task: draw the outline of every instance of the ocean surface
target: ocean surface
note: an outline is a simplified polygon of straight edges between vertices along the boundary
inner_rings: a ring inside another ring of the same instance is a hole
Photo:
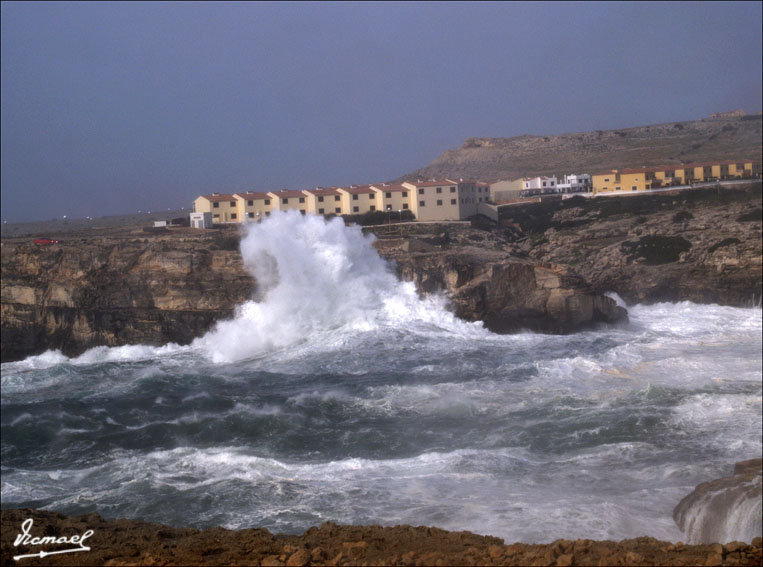
[[[558,538],[620,539],[645,535],[675,541],[685,538],[672,519],[672,510],[698,483],[728,475],[734,462],[761,456],[761,310],[684,303],[629,307],[630,325],[561,336],[534,334],[495,335],[476,324],[454,319],[441,296],[419,299],[412,284],[399,282],[359,230],[316,217],[281,214],[251,228],[241,244],[245,263],[262,285],[257,297],[192,345],[97,347],[74,359],[54,351],[2,366],[2,508],[39,507],[71,514],[97,512],[107,518],[124,517],[181,526],[265,527],[275,532],[297,533],[328,520],[342,524],[423,525],[495,535],[508,541],[548,542]]]

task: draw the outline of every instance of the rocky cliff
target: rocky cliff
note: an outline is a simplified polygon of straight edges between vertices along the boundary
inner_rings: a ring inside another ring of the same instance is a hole
[[[627,303],[688,301],[739,306],[760,305],[761,298],[763,249],[762,245],[763,205],[761,198],[761,185],[760,181],[735,188],[694,189],[657,194],[626,197],[576,198],[560,201],[501,208],[501,223],[510,242],[507,246],[513,253],[540,262],[573,266],[596,293],[617,292]]]
[[[79,354],[90,347],[101,345],[187,343],[207,330],[216,320],[230,316],[235,306],[250,297],[254,289],[254,282],[244,270],[240,254],[235,250],[220,249],[219,240],[172,237],[154,238],[113,238],[100,236],[92,238],[71,238],[58,245],[39,247],[27,241],[4,240],[2,244],[2,284],[0,291],[2,314],[2,361],[15,360],[50,349],[59,349],[69,355]]]
[[[235,306],[252,297],[257,284],[243,267],[236,234],[191,237],[189,231],[146,238],[119,237],[71,238],[59,244],[41,247],[19,239],[4,239],[2,245],[2,361],[12,361],[55,348],[70,356],[99,345],[187,343],[206,332],[215,321],[231,316]],[[422,293],[445,291],[451,294],[456,315],[468,320],[484,320],[489,328],[502,333],[522,328],[551,332],[569,332],[597,322],[625,321],[625,311],[611,300],[593,292],[582,279],[564,267],[549,266],[522,259],[513,259],[502,247],[503,239],[493,240],[493,250],[471,246],[455,240],[446,246],[429,244],[414,235],[394,240],[380,240],[377,247],[382,255],[394,260],[402,278],[415,281]]]
[[[732,189],[701,189],[628,197],[577,198],[502,208],[499,225],[417,224],[375,228],[378,253],[392,261],[400,277],[415,282],[421,293],[447,292],[456,315],[468,320],[481,320],[495,333],[524,329],[564,334],[599,322],[625,321],[626,314],[603,294],[614,290],[629,303],[686,300],[741,306],[760,304],[762,275],[761,214],[761,182]],[[70,237],[60,244],[40,247],[25,239],[2,239],[2,361],[12,361],[53,348],[72,356],[97,345],[188,343],[208,330],[217,320],[231,316],[235,307],[252,296],[257,284],[243,267],[236,232],[210,231],[205,234],[182,229],[162,235],[132,234]]]
[[[593,291],[587,283],[567,266],[545,265],[519,258],[512,258],[502,247],[502,241],[493,242],[492,250],[486,242],[481,246],[463,245],[454,240],[449,233],[429,238],[395,238],[379,240],[374,244],[382,255],[395,261],[397,272],[402,279],[414,281],[422,293],[447,291],[456,315],[466,320],[482,320],[490,331],[501,333],[524,329],[552,333],[565,333],[577,330],[598,322],[613,323],[628,321],[626,312],[611,299]],[[469,239],[480,238],[469,230],[458,236]]]
[[[700,484],[675,507],[673,515],[675,521],[685,534],[690,543],[728,542],[734,539],[751,541],[754,537],[760,537],[762,526],[763,481],[761,468],[763,464],[761,458],[736,463],[732,475]]]
[[[554,135],[525,135],[508,138],[470,138],[459,148],[449,149],[428,165],[401,177],[397,181],[430,178],[514,179],[523,176],[548,175],[570,173],[592,173],[606,169],[663,165],[722,159],[735,160],[745,158],[760,162],[761,150],[761,115],[730,117],[653,125],[615,130],[584,132]]]

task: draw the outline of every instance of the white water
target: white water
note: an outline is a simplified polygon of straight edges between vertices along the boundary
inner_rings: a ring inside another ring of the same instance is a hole
[[[441,297],[419,299],[412,284],[398,282],[358,228],[294,213],[275,216],[249,230],[241,245],[244,261],[261,285],[259,296],[190,346],[96,348],[73,360],[53,352],[2,366],[3,506],[42,506],[70,513],[91,511],[183,525],[240,527],[261,526],[278,531],[298,531],[326,520],[348,523],[424,524],[496,535],[511,541],[549,541],[559,537],[611,539],[648,535],[671,540],[685,539],[672,520],[672,508],[699,483],[729,474],[734,462],[761,455],[761,311],[684,303],[629,307],[631,325],[563,336],[524,334],[498,336],[452,317]],[[738,518],[729,520],[728,537],[739,540]]]

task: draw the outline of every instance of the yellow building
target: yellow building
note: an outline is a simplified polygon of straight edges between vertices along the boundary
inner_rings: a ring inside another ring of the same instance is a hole
[[[234,194],[228,194],[213,193],[208,195],[203,195],[197,198],[194,202],[194,212],[202,213],[207,212],[212,213],[213,223],[221,223],[242,222],[242,217],[238,205],[238,200]]]
[[[233,195],[238,199],[237,216],[242,222],[246,220],[260,220],[271,215],[269,214],[273,209],[273,204],[274,200],[268,193],[248,191],[244,193],[237,193]]]
[[[371,185],[362,185],[358,186],[353,185],[337,189],[341,196],[342,210],[349,214],[363,214],[379,210],[377,203],[377,194],[379,191],[372,189]]]
[[[459,183],[447,179],[439,180],[410,182],[406,182],[401,185],[411,191],[411,209],[418,221],[458,220],[462,218],[461,213],[463,206],[460,201],[468,206],[467,202],[473,198],[472,191],[474,183],[465,182],[459,195]]]
[[[371,189],[375,191],[376,195],[376,204],[377,210],[386,211],[391,211],[414,210],[411,201],[413,193],[412,189],[405,183],[403,184],[386,184],[370,185]]]
[[[329,214],[347,214],[347,212],[342,206],[342,196],[337,188],[318,188],[314,189],[301,191],[307,196],[307,212],[320,215]]]
[[[307,195],[301,191],[297,190],[281,190],[267,193],[273,200],[273,206],[272,210],[287,211],[292,210],[296,210],[305,215],[307,211]]]
[[[748,160],[719,161],[662,166],[648,168],[619,170],[615,169],[592,175],[594,193],[611,192],[628,192],[673,186],[688,185],[693,183],[734,179],[751,178],[759,173],[759,166]]]

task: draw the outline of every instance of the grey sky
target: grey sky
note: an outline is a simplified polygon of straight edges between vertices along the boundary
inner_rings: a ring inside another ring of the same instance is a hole
[[[504,137],[616,128],[706,117],[712,112],[741,108],[752,114],[762,109],[761,3],[294,3],[3,3],[2,13],[2,218],[9,222],[187,207],[200,193],[309,187],[390,180],[423,165],[472,136]]]

